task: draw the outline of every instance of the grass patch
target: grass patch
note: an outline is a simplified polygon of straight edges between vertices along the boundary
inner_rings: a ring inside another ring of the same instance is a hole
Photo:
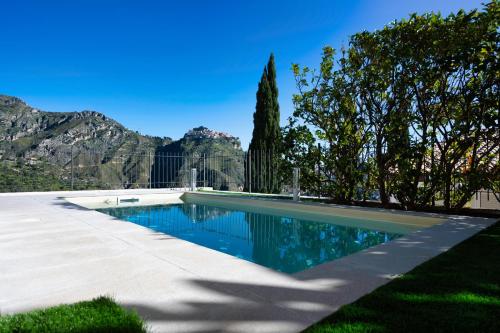
[[[410,272],[352,303],[342,307],[335,313],[305,330],[306,333],[348,332],[500,332],[500,221],[496,224],[442,254],[419,266]]]
[[[123,332],[125,333],[146,332],[146,326],[139,316],[133,311],[126,310],[107,297],[100,297],[89,301],[85,301],[68,305],[64,305],[12,315],[0,316],[0,332],[76,332],[80,333],[101,332]]]

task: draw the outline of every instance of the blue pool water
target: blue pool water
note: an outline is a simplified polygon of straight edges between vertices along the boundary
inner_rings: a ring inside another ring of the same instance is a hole
[[[131,222],[199,245],[235,256],[282,272],[293,273],[336,259],[393,239],[402,235],[401,234],[385,232],[335,224],[335,219],[347,219],[333,216],[331,223],[320,222],[294,218],[249,212],[200,204],[185,203],[168,205],[100,209],[99,211],[123,220]]]

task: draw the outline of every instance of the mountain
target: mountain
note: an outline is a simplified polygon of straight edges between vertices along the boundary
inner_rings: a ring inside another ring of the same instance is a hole
[[[0,159],[10,159],[18,157],[33,158],[38,158],[51,156],[51,158],[62,158],[73,150],[74,156],[80,153],[97,152],[112,156],[119,154],[143,153],[155,150],[158,145],[170,143],[171,139],[141,135],[126,128],[114,120],[94,111],[70,112],[45,112],[31,107],[18,98],[0,95]]]
[[[78,189],[91,188],[117,188],[148,187],[150,178],[153,183],[156,179],[153,175],[156,168],[160,167],[161,160],[156,159],[155,155],[168,153],[189,156],[202,153],[207,155],[224,154],[238,155],[243,152],[238,139],[227,134],[200,127],[188,131],[182,139],[174,142],[171,138],[142,135],[126,128],[116,121],[98,112],[93,111],[71,112],[47,112],[31,107],[17,97],[0,95],[0,165],[2,172],[0,179],[0,191],[55,189],[65,189],[71,186]],[[177,174],[172,176],[172,182],[186,181]],[[188,169],[186,164],[178,170]],[[160,183],[155,187],[163,187]]]
[[[176,183],[185,184],[190,177],[190,169],[196,168],[198,173],[198,186],[207,186],[223,190],[242,190],[244,185],[244,171],[245,155],[242,149],[239,139],[226,133],[214,131],[202,126],[189,130],[181,139],[162,146],[157,149],[155,162],[152,171],[153,178],[158,185]]]

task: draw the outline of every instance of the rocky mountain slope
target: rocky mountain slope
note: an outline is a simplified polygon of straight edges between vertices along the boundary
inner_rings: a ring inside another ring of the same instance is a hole
[[[30,178],[30,185],[50,179],[49,184],[58,183],[48,189],[66,188],[72,184],[77,188],[115,188],[146,187],[157,178],[153,176],[156,167],[166,168],[155,156],[161,154],[176,154],[184,156],[207,155],[238,155],[242,153],[239,140],[231,135],[210,130],[204,127],[195,128],[187,132],[182,139],[175,141],[167,137],[162,138],[153,136],[142,135],[126,128],[114,120],[96,111],[68,112],[48,112],[39,110],[28,105],[17,97],[0,95],[0,157],[2,176],[0,176],[0,190],[26,190],[20,188],[24,183],[23,178]],[[171,182],[180,182],[182,178],[177,172],[171,176]],[[184,164],[179,170],[189,169]],[[226,178],[231,178],[235,176],[225,174]],[[177,164],[188,163],[186,159]],[[48,187],[39,185],[32,188]],[[222,172],[222,168],[218,168],[217,172]]]
[[[110,156],[121,154],[142,153],[153,151],[159,146],[170,143],[172,139],[147,136],[141,135],[126,128],[114,120],[94,111],[70,112],[44,112],[29,106],[21,100],[15,97],[0,95],[0,158],[6,159],[18,157],[31,158],[54,157],[58,158],[71,152],[72,148],[75,155],[94,151]]]

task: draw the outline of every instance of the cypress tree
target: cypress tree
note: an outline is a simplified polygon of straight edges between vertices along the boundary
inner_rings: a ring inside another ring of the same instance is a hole
[[[272,101],[271,110],[269,117],[269,132],[267,137],[269,146],[271,149],[275,148],[279,146],[281,134],[280,125],[280,114],[278,98],[278,91],[276,79],[276,70],[275,66],[274,55],[271,53],[267,66],[267,79],[271,92],[271,97]]]
[[[264,68],[258,87],[256,95],[256,106],[253,118],[254,126],[252,138],[249,148],[251,156],[251,176],[250,182],[252,190],[258,192],[278,192],[280,189],[277,172],[278,166],[278,154],[280,150],[281,134],[279,120],[280,122],[280,115],[278,99],[278,90],[276,80],[276,72],[274,59],[274,55],[271,53],[268,63]],[[247,177],[249,176],[247,169]]]

